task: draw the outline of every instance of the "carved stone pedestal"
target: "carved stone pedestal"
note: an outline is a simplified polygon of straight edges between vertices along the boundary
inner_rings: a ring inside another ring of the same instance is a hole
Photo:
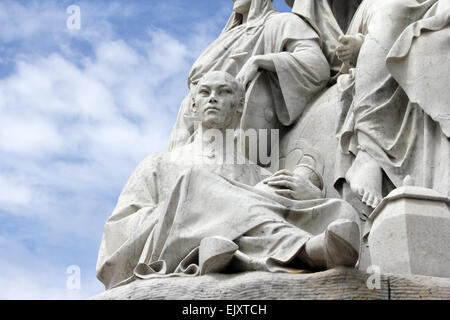
[[[378,266],[382,273],[411,274],[450,278],[450,199],[437,193],[433,190],[415,187],[403,187],[393,191],[377,208],[370,217],[372,225],[368,240],[372,265]]]
[[[327,300],[335,299],[344,300],[381,300],[414,299],[450,299],[450,279],[407,275],[369,274],[350,268],[338,268],[322,272],[307,274],[294,274],[259,272],[251,272],[235,274],[212,274],[203,276],[174,278],[161,278],[145,280],[137,280],[127,285],[107,291],[92,298],[94,300],[231,300],[310,300],[314,299]]]

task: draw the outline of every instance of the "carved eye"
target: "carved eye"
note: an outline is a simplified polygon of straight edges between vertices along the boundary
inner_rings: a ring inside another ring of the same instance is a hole
[[[231,89],[227,88],[223,88],[220,93],[223,94],[232,94],[232,93]]]
[[[199,92],[200,95],[204,96],[208,96],[209,95],[209,91],[205,89],[201,89]]]

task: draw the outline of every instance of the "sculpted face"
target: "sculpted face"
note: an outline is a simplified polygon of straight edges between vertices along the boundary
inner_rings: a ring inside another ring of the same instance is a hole
[[[234,6],[233,10],[238,13],[240,14],[244,14],[249,12],[252,0],[233,0]]]
[[[238,82],[229,74],[222,72],[213,72],[206,75],[200,81],[197,87],[194,101],[197,112],[202,120],[203,126],[207,128],[223,129],[232,128],[236,121],[240,119],[240,115],[242,112],[242,104],[243,92],[240,88]]]

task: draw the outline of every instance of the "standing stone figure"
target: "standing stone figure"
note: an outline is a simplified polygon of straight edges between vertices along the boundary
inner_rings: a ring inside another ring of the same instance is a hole
[[[339,148],[336,172],[336,186],[339,190],[345,180],[351,189],[367,206],[375,208],[390,191],[406,184],[433,189],[444,195],[450,195],[450,148],[448,119],[450,100],[446,86],[450,64],[448,60],[449,39],[448,35],[450,2],[445,0],[363,0],[354,16],[345,36],[339,37],[340,44],[336,49],[336,56],[349,67],[356,67],[351,73],[338,78],[339,103],[341,111],[337,125]],[[302,16],[308,15],[304,4],[307,0],[296,0],[292,10]],[[414,49],[424,40],[429,44],[420,52]],[[324,15],[315,17],[318,21],[329,20],[329,16]],[[405,62],[415,60],[414,64]]]
[[[349,33],[363,35],[362,42],[350,51],[350,56],[357,58],[354,76],[343,76],[338,82],[343,112],[338,126],[341,152],[345,155],[341,158],[341,174],[349,184],[353,192],[360,196],[363,202],[370,207],[376,207],[384,196],[392,189],[405,185],[413,185],[433,189],[444,195],[450,195],[450,136],[444,132],[443,122],[434,117],[437,109],[446,110],[448,115],[450,100],[445,88],[437,81],[426,82],[418,77],[415,85],[419,91],[432,91],[441,94],[441,100],[433,106],[430,101],[415,99],[406,82],[399,83],[391,71],[390,65],[404,58],[398,57],[391,51],[406,28],[426,15],[428,11],[440,3],[435,0],[420,1],[412,0],[370,1],[366,0],[361,5],[355,17]],[[443,34],[433,45],[436,57],[441,53],[448,57],[449,39]],[[449,68],[450,64],[447,59],[440,59],[441,70],[436,72],[434,78]],[[403,69],[403,74],[413,73],[417,66],[410,65]],[[408,51],[411,43],[402,45],[400,51]],[[345,162],[346,155],[353,159],[349,163]],[[424,56],[419,65],[429,59]]]
[[[291,13],[278,13],[274,8],[271,0],[233,0],[234,4],[233,12],[221,35],[203,52],[194,64],[188,78],[190,93],[181,104],[177,121],[169,141],[169,150],[187,143],[195,130],[194,124],[196,116],[192,109],[192,93],[201,78],[210,71],[225,71],[238,78],[245,87],[261,72],[265,73],[265,84],[273,98],[273,105],[269,113],[276,115],[282,126],[289,126],[297,120],[310,100],[327,85],[330,75],[328,63],[322,52],[319,37],[311,26],[299,17]],[[264,117],[264,110],[260,110],[259,116]]]
[[[193,94],[201,122],[202,134],[197,134],[193,142],[172,151],[151,155],[140,164],[129,179],[111,216],[106,223],[97,264],[97,276],[107,289],[130,282],[137,278],[144,279],[157,276],[196,275],[227,270],[242,271],[261,270],[275,272],[288,272],[293,269],[320,270],[337,266],[354,266],[357,262],[360,243],[359,219],[357,214],[349,204],[337,199],[322,199],[320,190],[311,177],[311,166],[298,165],[293,171],[283,170],[268,177],[266,170],[254,164],[246,162],[235,148],[223,148],[229,143],[226,132],[230,128],[238,128],[243,107],[244,89],[232,76],[224,72],[213,72],[205,75],[198,83]],[[224,136],[221,143],[206,133],[211,130]]]

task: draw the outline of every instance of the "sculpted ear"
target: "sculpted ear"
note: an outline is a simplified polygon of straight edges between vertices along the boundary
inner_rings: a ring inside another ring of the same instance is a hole
[[[243,113],[243,111],[245,104],[245,98],[246,96],[245,91],[242,86],[238,83],[236,82],[234,87],[235,93],[234,91],[235,97],[235,101],[237,101],[236,106],[236,113],[241,114]]]
[[[245,103],[245,96],[242,96],[239,101],[237,108],[238,109],[237,112],[241,114],[243,113],[243,111]]]
[[[246,97],[239,97],[237,93],[235,96],[236,99],[235,100],[236,102],[234,106],[235,114],[237,114],[242,115],[244,106],[245,98]]]
[[[192,114],[196,114],[198,110],[195,99],[195,97],[191,97],[191,101],[189,111]]]

